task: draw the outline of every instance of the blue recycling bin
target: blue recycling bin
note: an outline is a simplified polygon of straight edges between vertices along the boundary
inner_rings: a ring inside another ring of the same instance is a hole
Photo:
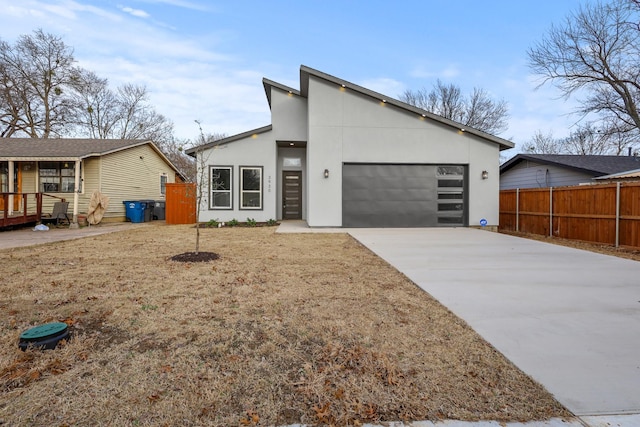
[[[126,216],[127,220],[133,223],[143,223],[145,218],[144,214],[146,203],[141,201],[123,201],[126,211]]]

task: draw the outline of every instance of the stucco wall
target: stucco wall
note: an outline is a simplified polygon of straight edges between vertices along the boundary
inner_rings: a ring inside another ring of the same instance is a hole
[[[276,88],[272,88],[271,99],[272,127],[272,138],[276,141],[307,141],[307,99],[294,95]]]
[[[342,216],[341,171],[343,162],[445,164],[455,164],[468,165],[468,208],[470,225],[477,225],[483,217],[491,225],[498,225],[499,150],[497,145],[426,119],[417,114],[411,113],[312,76],[310,76],[308,105],[309,127],[307,172],[309,193],[307,219],[310,226],[341,226]],[[485,169],[490,177],[482,181],[481,174]],[[330,172],[329,178],[325,179],[322,172],[327,168]]]
[[[263,222],[272,219],[277,219],[276,208],[276,189],[277,181],[276,168],[277,148],[272,131],[252,135],[246,138],[227,144],[220,145],[199,154],[203,156],[207,169],[205,173],[205,182],[199,215],[199,222],[207,222],[211,220],[217,220],[226,222],[235,219],[243,223],[248,218],[252,218],[259,222]],[[233,167],[232,184],[232,203],[233,209],[209,209],[209,165],[220,166],[229,166]],[[240,209],[240,166],[256,166],[263,167],[263,208],[259,210],[246,210]],[[198,165],[202,164],[198,160]]]

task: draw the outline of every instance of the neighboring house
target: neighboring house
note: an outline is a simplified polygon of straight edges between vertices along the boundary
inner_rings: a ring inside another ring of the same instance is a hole
[[[500,190],[519,188],[541,188],[567,186],[592,183],[594,178],[640,168],[640,158],[633,156],[578,155],[523,154],[518,154],[500,166]]]
[[[199,217],[200,221],[215,219],[222,221],[236,220],[303,219],[312,227],[417,227],[498,225],[499,151],[513,147],[513,143],[468,127],[322,72],[301,66],[299,91],[264,78],[263,82],[273,124],[188,150],[187,154],[199,158],[198,165],[207,164],[207,179]]]
[[[104,216],[104,221],[125,221],[125,208],[122,201],[147,199],[156,200],[164,200],[165,184],[176,182],[179,172],[150,140],[39,139],[21,138],[0,138],[0,192],[43,193],[65,199],[69,202],[69,212],[75,219],[79,213],[86,213],[90,198],[95,190],[109,197],[110,201]],[[53,197],[43,197],[43,212],[50,212],[54,203],[57,199]]]
[[[640,169],[636,169],[634,170],[626,171],[614,174],[607,175],[594,178],[594,181],[598,183],[623,182],[636,182],[640,181]]]

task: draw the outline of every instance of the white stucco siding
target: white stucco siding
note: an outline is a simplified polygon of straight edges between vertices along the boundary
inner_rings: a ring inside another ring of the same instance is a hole
[[[342,154],[342,127],[309,127],[309,141],[307,147],[307,185],[308,189],[307,208],[307,221],[310,227],[341,226],[342,220]],[[324,172],[327,168],[330,177],[324,178]]]
[[[307,137],[307,102],[305,98],[288,93],[276,88],[271,88],[272,138],[276,141],[306,141]]]
[[[309,103],[308,176],[310,197],[308,203],[308,222],[310,226],[342,226],[342,198],[341,175],[342,163],[384,163],[449,164],[467,165],[468,169],[468,203],[469,225],[478,225],[481,218],[486,219],[489,225],[498,225],[499,148],[496,144],[432,121],[413,113],[311,76],[309,80]],[[489,171],[489,179],[482,181],[481,174],[483,170]],[[326,180],[321,173],[328,168],[331,176]]]
[[[277,149],[272,131],[260,134],[255,134],[244,139],[215,147],[202,153],[204,157],[207,169],[204,175],[206,181],[203,187],[203,193],[199,218],[202,223],[215,219],[226,222],[235,219],[240,222],[245,222],[248,217],[260,222],[276,219]],[[210,209],[209,204],[210,191],[209,184],[209,169],[210,165],[217,166],[232,166],[232,184],[231,193],[233,209]],[[258,210],[252,209],[241,209],[240,198],[240,170],[241,166],[262,167],[263,172],[262,181],[262,209]]]
[[[482,219],[486,220],[488,226],[497,226],[499,222],[499,185],[500,181],[499,164],[499,147],[495,144],[483,140],[479,138],[467,135],[469,142],[469,157],[470,159],[468,167],[468,202],[469,226],[479,227]],[[486,170],[488,174],[488,179],[482,179],[482,172]]]

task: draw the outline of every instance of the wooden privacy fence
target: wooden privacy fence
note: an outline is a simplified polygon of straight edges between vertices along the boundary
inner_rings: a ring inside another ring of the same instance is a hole
[[[640,248],[640,183],[619,183],[555,188],[517,189],[500,191],[500,206],[499,231],[515,231],[611,245]]]
[[[165,219],[167,224],[194,224],[196,221],[196,183],[166,183],[166,192]]]

